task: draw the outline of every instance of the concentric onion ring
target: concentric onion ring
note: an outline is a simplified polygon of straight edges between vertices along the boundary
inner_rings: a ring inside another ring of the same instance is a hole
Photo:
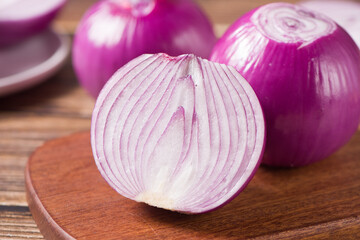
[[[255,24],[259,31],[269,38],[279,42],[287,43],[306,42],[311,42],[321,37],[332,33],[336,28],[336,24],[325,16],[314,12],[308,11],[302,7],[290,4],[278,3],[270,4],[260,7],[251,17],[251,21]]]
[[[360,49],[360,2],[356,1],[332,0],[307,0],[305,1],[299,2],[299,6],[300,5],[312,10],[319,12],[329,17],[346,30],[353,39],[357,44]]]

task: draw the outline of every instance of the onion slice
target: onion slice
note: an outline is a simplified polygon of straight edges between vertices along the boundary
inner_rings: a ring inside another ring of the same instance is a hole
[[[0,0],[0,47],[10,45],[45,29],[53,19],[64,4],[66,0]]]
[[[258,8],[249,12],[235,22],[221,38],[214,48],[210,59],[217,62],[234,66],[253,88],[259,98],[265,115],[267,130],[267,140],[263,163],[270,165],[290,167],[306,165],[324,159],[345,144],[357,130],[360,118],[360,53],[355,43],[348,34],[331,19],[320,13],[314,12],[300,6],[286,3],[272,3]]]
[[[94,157],[99,170],[108,183],[118,192],[125,197],[157,207],[190,214],[201,213],[213,210],[227,203],[243,190],[254,174],[261,160],[264,144],[265,131],[262,110],[257,98],[251,87],[234,68],[208,61],[192,55],[182,55],[178,57],[171,57],[165,54],[143,55],[131,61],[115,73],[102,90],[96,102],[92,118],[91,140]]]

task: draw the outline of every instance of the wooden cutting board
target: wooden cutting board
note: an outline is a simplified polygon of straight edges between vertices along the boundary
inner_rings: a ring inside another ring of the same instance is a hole
[[[152,207],[126,199],[109,187],[98,172],[92,156],[89,133],[81,133],[47,142],[32,155],[26,168],[26,178],[27,198],[31,212],[43,235],[48,239],[179,239],[241,239],[245,238],[268,239],[297,239],[301,238],[344,239],[360,239],[360,132],[357,133],[348,144],[329,158],[306,167],[291,169],[260,167],[255,176],[246,189],[234,200],[224,207],[213,212],[200,215],[185,215]]]

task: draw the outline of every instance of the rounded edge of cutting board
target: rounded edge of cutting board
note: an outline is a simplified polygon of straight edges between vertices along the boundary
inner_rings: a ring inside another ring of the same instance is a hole
[[[50,142],[59,141],[56,139],[45,143],[36,150],[30,157],[26,165],[25,172],[25,177],[26,197],[30,211],[40,231],[46,239],[75,239],[72,237],[59,226],[46,210],[38,196],[32,182],[30,167],[33,158],[36,157],[37,152],[41,152],[43,148],[47,148],[49,143]]]

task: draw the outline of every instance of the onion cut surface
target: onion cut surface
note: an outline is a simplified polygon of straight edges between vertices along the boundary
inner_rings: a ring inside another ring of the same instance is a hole
[[[75,35],[73,47],[73,65],[77,76],[80,83],[95,99],[106,82],[118,69],[129,61],[143,54],[156,53],[166,53],[173,56],[191,53],[204,58],[208,58],[216,40],[211,24],[199,7],[191,0],[104,0],[93,5],[86,13],[79,24]]]
[[[178,57],[170,57],[164,53],[154,55],[143,55],[133,60],[117,71],[105,86],[97,99],[92,118],[91,135],[91,143],[96,164],[103,177],[116,191],[125,197],[157,207],[190,214],[201,213],[213,210],[227,203],[243,190],[256,171],[263,153],[265,132],[262,110],[255,94],[249,85],[234,68],[204,60],[193,55],[182,55]]]
[[[46,29],[49,24],[55,17],[58,12],[63,6],[67,0],[0,0],[0,47],[8,46],[34,34]]]
[[[324,15],[309,10],[300,6],[283,3],[272,3],[258,8],[251,11],[236,21],[220,39],[213,50],[210,60],[234,66],[253,88],[261,103],[266,121],[267,129],[267,140],[263,163],[270,165],[288,167],[305,165],[322,159],[328,156],[345,144],[357,130],[360,117],[360,57],[358,49],[355,43],[347,33],[333,21]]]
[[[319,12],[329,17],[346,30],[360,48],[360,2],[347,1],[341,0],[343,1],[329,0],[316,0],[314,1],[309,1],[299,2],[300,5],[312,10]]]

